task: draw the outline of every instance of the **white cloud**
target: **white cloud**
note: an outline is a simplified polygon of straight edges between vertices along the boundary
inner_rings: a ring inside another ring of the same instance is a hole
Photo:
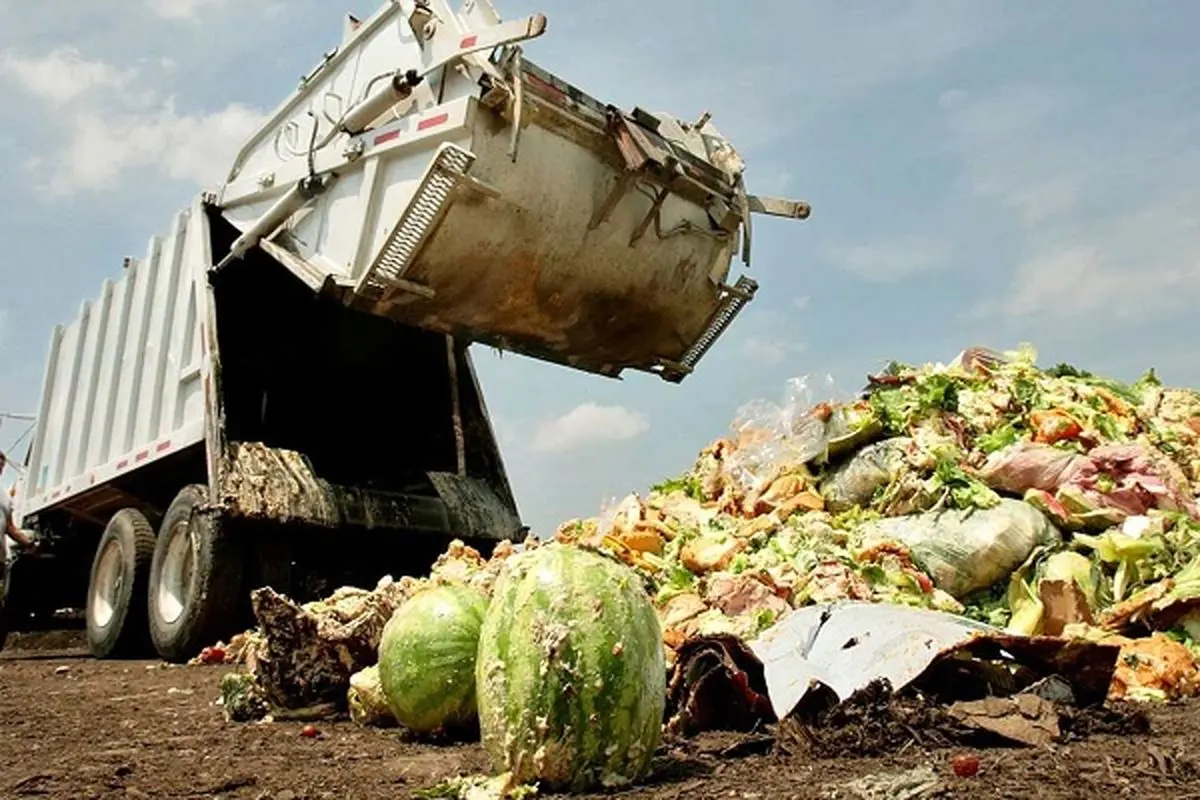
[[[811,296],[805,295],[794,298],[793,304],[798,311],[806,311],[810,308],[811,302]]]
[[[1013,86],[987,97],[973,98],[967,92],[955,91],[943,94],[941,106],[948,110],[953,146],[964,159],[968,190],[977,196],[993,199],[1014,212],[1023,224],[1037,224],[1074,209],[1090,173],[1103,168],[1090,162],[1087,148],[1068,147],[1058,130],[1074,112],[1066,95],[1045,87]],[[1030,131],[1041,133],[1039,140],[1030,139]]]
[[[831,245],[824,248],[823,255],[829,263],[864,280],[879,282],[892,282],[946,267],[950,254],[949,245],[944,241],[933,237],[911,234],[863,244]]]
[[[533,450],[540,453],[555,454],[586,447],[600,443],[631,440],[648,431],[650,426],[646,416],[618,405],[603,405],[589,402],[581,404],[562,416],[543,423],[535,430],[532,443]]]
[[[188,20],[195,19],[200,11],[208,7],[220,7],[226,4],[228,0],[148,0],[148,4],[152,11],[161,18],[175,20]]]
[[[10,51],[0,52],[0,75],[12,80],[27,92],[55,107],[60,107],[98,91],[124,89],[134,80],[134,70],[123,70],[103,62],[86,60],[74,47],[62,46],[52,50],[40,58],[26,57]]]
[[[771,164],[755,157],[772,144],[796,145],[797,131],[819,121],[825,131],[828,113],[866,102],[877,88],[923,78],[968,51],[994,38],[1007,24],[996,4],[957,0],[903,0],[871,7],[804,0],[774,0],[754,6],[755,19],[732,25],[729,14],[695,14],[691,4],[679,2],[644,3],[637,0],[614,0],[596,4],[575,4],[558,18],[550,11],[554,34],[536,45],[546,64],[573,63],[573,80],[606,101],[672,111],[685,117],[712,110],[715,124],[748,159],[747,181],[750,192],[789,194],[795,186],[794,159]],[[721,91],[714,93],[712,80],[689,65],[713,61],[713,53],[722,53]],[[665,43],[654,32],[678,26],[681,14],[687,17],[688,35]],[[639,31],[629,31],[623,20],[638,18]],[[595,35],[597,29],[622,33],[621,37]],[[792,71],[803,74],[802,81],[785,78]]]
[[[754,309],[743,322],[739,322],[731,332],[731,345],[735,344],[746,365],[773,368],[795,357],[807,352],[808,348],[798,324],[799,313],[807,307],[809,301],[806,296],[792,300],[792,308],[778,309],[766,308]]]
[[[824,58],[808,53],[805,60],[828,69],[834,84],[830,89],[868,89],[906,78],[928,74],[960,54],[989,40],[998,34],[1005,24],[999,12],[986,4],[929,0],[911,0],[878,7],[851,8],[840,4],[817,4],[797,9],[810,38]]]
[[[792,341],[782,338],[759,336],[750,336],[742,342],[741,350],[745,356],[767,366],[774,366],[785,362],[789,357],[802,354],[807,350],[807,345],[802,342]]]
[[[994,202],[1012,218],[1020,257],[1007,290],[970,308],[965,316],[1053,320],[1069,324],[1086,315],[1129,321],[1192,309],[1200,297],[1200,219],[1194,211],[1200,201],[1200,116],[1183,116],[1169,94],[1140,96],[1125,103],[1088,104],[1083,95],[1046,87],[1013,86],[979,98],[960,91],[943,98],[952,147],[959,155],[969,190]]]
[[[240,145],[258,125],[261,114],[237,103],[209,114],[182,114],[176,111],[174,101],[169,98],[159,109],[141,114],[105,114],[101,112],[82,112],[74,120],[72,134],[51,181],[51,190],[62,195],[85,189],[102,189],[112,185],[124,171],[150,166],[169,178],[203,185],[219,180]]]
[[[149,168],[168,178],[205,186],[220,180],[240,144],[252,133],[264,115],[260,111],[235,103],[211,112],[179,111],[174,97],[166,96],[144,82],[138,69],[122,69],[102,61],[86,60],[73,48],[57,48],[41,57],[26,57],[7,52],[0,54],[0,72],[14,79],[23,90],[46,103],[58,117],[63,139],[56,143],[60,151],[28,159],[26,164],[33,172],[47,171],[49,176],[42,188],[54,195],[67,195],[81,191],[109,189],[126,171]]]

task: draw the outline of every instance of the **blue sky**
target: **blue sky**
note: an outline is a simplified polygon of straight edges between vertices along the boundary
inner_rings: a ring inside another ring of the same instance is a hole
[[[1200,290],[1200,53],[1195,46],[1200,7],[1182,2],[981,2],[962,0],[827,3],[765,0],[742,6],[713,0],[582,3],[563,0],[497,0],[502,16],[547,13],[548,33],[526,48],[530,58],[605,101],[696,117],[706,109],[747,160],[750,190],[808,199],[815,209],[808,222],[756,219],[753,274],[763,286],[757,298],[691,377],[678,387],[638,374],[617,382],[482,349],[475,355],[523,515],[539,532],[684,468],[748,400],[779,400],[789,377],[827,374],[846,393],[860,388],[866,374],[888,360],[948,360],[965,346],[1037,343],[1045,361],[1065,360],[1125,378],[1154,365],[1170,383],[1200,385],[1192,322]],[[49,332],[145,244],[199,188],[219,179],[238,144],[340,37],[342,11],[370,15],[376,3],[348,0],[343,7],[313,0],[58,0],[40,5],[0,1],[0,143],[0,411],[35,409]],[[0,447],[7,447],[19,427],[0,427]]]

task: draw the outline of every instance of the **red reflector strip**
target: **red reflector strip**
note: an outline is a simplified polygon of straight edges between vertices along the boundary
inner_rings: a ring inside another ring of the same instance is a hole
[[[126,468],[129,464],[128,459],[124,459],[116,462],[116,469],[120,470]]]
[[[417,126],[418,131],[423,131],[443,124],[449,120],[449,113],[443,113],[421,121]]]
[[[374,145],[379,145],[393,140],[399,137],[400,133],[400,129],[396,129],[376,136],[373,141]]]
[[[538,89],[548,94],[552,95],[554,99],[563,104],[569,104],[572,102],[568,93],[553,84],[543,80],[534,74],[525,72],[523,76],[528,82]]]
[[[471,35],[463,38],[460,42],[460,49],[465,49],[473,47],[477,44],[478,39],[478,35]]]
[[[161,442],[156,445],[156,452],[163,452],[167,450],[171,447],[171,443],[169,439],[165,441]]]
[[[144,450],[139,452],[135,456],[135,462],[141,462],[149,457],[149,450]]]

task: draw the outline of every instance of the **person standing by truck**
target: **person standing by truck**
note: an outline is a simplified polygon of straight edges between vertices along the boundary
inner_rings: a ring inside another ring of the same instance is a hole
[[[5,582],[8,560],[8,551],[7,538],[11,537],[24,548],[31,550],[36,549],[36,540],[27,533],[19,529],[15,524],[10,494],[6,491],[0,490],[0,529],[3,533],[0,538],[0,589]],[[4,452],[0,450],[0,476],[2,476],[7,464],[7,457]]]
[[[3,649],[7,635],[7,621],[6,616],[8,568],[9,557],[8,548],[8,537],[12,538],[20,545],[30,551],[36,551],[36,540],[27,533],[20,530],[15,524],[10,494],[6,491],[0,488],[0,649]],[[7,458],[4,452],[0,450],[0,476],[2,476],[7,464]]]

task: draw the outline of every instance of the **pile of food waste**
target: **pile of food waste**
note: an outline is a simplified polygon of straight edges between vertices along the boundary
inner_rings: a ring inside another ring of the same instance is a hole
[[[896,603],[964,615],[1019,634],[1075,637],[1120,644],[1123,651],[1111,696],[1160,699],[1194,695],[1200,687],[1196,658],[1200,623],[1200,520],[1195,497],[1200,484],[1200,392],[1164,387],[1152,371],[1130,385],[1067,366],[1039,369],[1032,347],[1005,354],[971,348],[947,365],[891,365],[851,401],[812,403],[806,380],[792,380],[784,404],[753,403],[740,410],[729,434],[705,449],[691,469],[642,496],[630,496],[600,517],[561,525],[555,538],[605,550],[622,559],[648,580],[665,633],[668,657],[696,635],[726,634],[753,640],[794,608],[845,600]]]
[[[619,561],[587,548],[532,541],[525,547],[499,546],[489,560],[457,541],[427,579],[382,580],[376,590],[341,589],[327,601],[300,605],[264,587],[251,597],[260,626],[236,657],[223,645],[214,646],[247,668],[222,676],[220,702],[229,721],[323,719],[345,715],[365,726],[402,729],[403,734],[433,742],[477,737],[487,752],[495,774],[459,783],[463,792],[494,791],[509,798],[541,788],[574,791],[625,786],[645,778],[663,735],[667,673],[660,624],[641,577]]]
[[[504,561],[520,549],[535,549],[539,543],[533,538],[519,548],[506,541],[497,545],[489,559],[457,540],[436,561],[428,577],[382,578],[373,590],[343,586],[326,599],[300,604],[266,586],[251,592],[251,604],[259,627],[203,650],[191,664],[238,664],[246,670],[225,675],[221,702],[229,720],[323,718],[351,711],[362,718],[386,722],[387,715],[371,705],[371,688],[379,679],[375,672],[363,672],[378,664],[378,651],[385,626],[408,599],[425,588],[465,585],[489,595]]]
[[[910,730],[908,719],[938,720],[949,736],[986,735],[1030,746],[1064,740],[1101,724],[1142,731],[1122,709],[1130,701],[1171,700],[1200,694],[1200,392],[1164,387],[1152,371],[1130,385],[1067,366],[1040,368],[1030,347],[1007,353],[971,348],[949,364],[891,365],[852,399],[816,398],[803,378],[790,382],[783,405],[755,402],[739,411],[728,434],[703,450],[690,470],[593,518],[563,523],[549,541],[503,542],[487,557],[456,541],[425,577],[384,578],[374,590],[344,588],[325,601],[300,605],[266,587],[251,594],[259,627],[201,654],[197,662],[241,663],[245,668],[222,679],[222,702],[229,720],[346,715],[363,725],[401,728],[405,736],[479,735],[496,771],[485,782],[507,797],[541,787],[577,790],[625,785],[645,778],[660,737],[719,727],[749,730],[777,724],[782,737],[837,747],[836,720],[857,718],[859,707],[900,709],[896,731]]]

